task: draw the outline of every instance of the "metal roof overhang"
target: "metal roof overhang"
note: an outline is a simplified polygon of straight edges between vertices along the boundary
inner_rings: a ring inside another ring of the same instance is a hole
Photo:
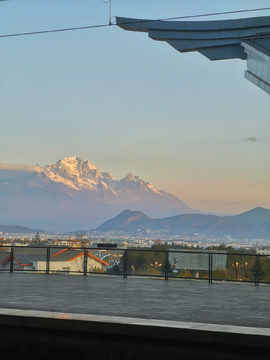
[[[248,59],[248,68],[245,74],[246,78],[268,93],[270,92],[270,71],[269,48],[270,26],[270,16],[240,19],[209,21],[172,21],[150,20],[116,17],[116,24],[124,30],[146,32],[152,40],[165,41],[181,53],[188,52],[197,51],[211,60],[220,60],[238,58],[244,60]],[[263,72],[262,77],[254,70],[250,72],[250,68],[255,69],[255,62],[254,58],[256,58],[257,64],[261,65],[263,61]]]
[[[181,52],[197,51],[211,60],[216,60],[238,58],[246,60],[247,56],[241,44],[242,39],[256,36],[260,33],[270,31],[270,16],[231,20],[209,21],[172,21],[150,20],[136,19],[116,17],[116,24],[120,27],[125,30],[133,31],[148,32],[149,37],[154,40],[165,41],[177,50]]]

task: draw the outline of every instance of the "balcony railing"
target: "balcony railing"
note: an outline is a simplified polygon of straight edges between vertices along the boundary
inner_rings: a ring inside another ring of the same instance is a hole
[[[220,281],[249,282],[258,285],[262,283],[270,283],[270,256],[246,253],[230,253],[223,251],[191,251],[170,249],[166,250],[148,249],[138,249],[132,248],[128,249],[96,248],[76,248],[52,246],[10,246],[8,250],[0,251],[0,272],[11,272],[57,274],[79,274],[86,275],[91,274],[118,275],[126,278],[130,276],[138,276],[157,277],[165,279],[189,279],[204,280],[209,282]]]

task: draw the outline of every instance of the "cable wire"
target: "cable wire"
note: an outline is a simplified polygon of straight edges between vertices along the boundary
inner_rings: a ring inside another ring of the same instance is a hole
[[[50,33],[62,32],[80,30],[107,27],[111,26],[115,26],[118,24],[114,24],[111,23],[107,24],[103,24],[86,26],[78,27],[67,28],[48,30],[29,32],[0,35],[0,38],[13,37],[21,36],[34,35]],[[158,21],[163,21],[176,20],[194,18],[211,16],[224,15],[239,13],[252,12],[259,11],[270,10],[270,6],[265,8],[249,9],[233,11],[221,12],[205,14],[192,15],[188,16],[175,17],[158,19]],[[134,23],[134,21],[130,22],[124,23],[121,23],[121,25],[126,25]],[[142,20],[139,22],[147,22],[152,20]]]
[[[200,17],[214,16],[221,15],[225,15],[237,13],[253,12],[257,11],[270,10],[270,6],[265,8],[248,9],[242,10],[230,11],[224,12],[220,12],[207,14],[191,15],[189,16],[175,17],[160,19],[159,20],[161,21],[185,19],[189,18]]]
[[[67,31],[82,30],[96,28],[106,27],[110,26],[110,24],[102,24],[98,25],[95,25],[79,27],[67,28],[58,29],[50,30],[37,31],[33,32],[19,33],[3,35],[0,35],[0,38],[9,37],[21,36],[32,35],[43,34],[48,33],[65,32]],[[111,25],[116,25],[117,24],[113,24]]]

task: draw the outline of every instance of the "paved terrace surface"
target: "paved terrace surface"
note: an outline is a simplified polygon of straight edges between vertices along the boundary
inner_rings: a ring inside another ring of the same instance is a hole
[[[247,327],[270,328],[270,304],[269,300],[270,286],[261,285],[217,282],[210,284],[208,282],[192,280],[173,280],[165,281],[160,279],[136,278],[131,277],[127,279],[121,277],[107,276],[53,275],[34,274],[0,273],[0,308],[44,311],[109,316],[189,322],[243,326]]]

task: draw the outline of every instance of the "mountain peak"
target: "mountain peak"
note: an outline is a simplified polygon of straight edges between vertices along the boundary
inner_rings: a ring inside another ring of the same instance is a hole
[[[61,160],[60,158],[59,161],[62,162],[67,162],[65,161],[75,162],[79,160],[80,161],[82,161],[82,159],[78,157],[74,156],[72,157],[68,157]]]
[[[124,210],[114,218],[109,220],[105,222],[96,229],[96,230],[103,231],[112,230],[110,229],[118,230],[123,228],[127,230],[136,227],[136,224],[140,224],[140,226],[147,227],[151,220],[150,218],[140,211],[138,211]]]
[[[242,213],[238,215],[236,215],[236,218],[241,219],[250,219],[250,221],[256,219],[257,223],[261,223],[259,224],[265,223],[269,223],[270,221],[270,210],[262,207],[257,207]]]
[[[98,168],[89,161],[84,161],[78,157],[70,157],[58,160],[55,164],[48,165],[45,167],[47,175],[52,174],[56,176],[60,176],[64,179],[69,180],[79,179],[84,179],[96,182],[102,177],[102,175]]]
[[[140,180],[142,179],[138,176],[135,176],[131,173],[130,173],[123,179],[126,181],[135,181],[135,182],[139,180]]]
[[[96,169],[98,168],[89,161],[90,160],[83,161],[81,158],[77,157],[70,157],[60,160],[54,164],[51,165],[61,164],[63,166],[73,166],[78,168],[82,167],[86,168],[87,167],[90,169]]]

